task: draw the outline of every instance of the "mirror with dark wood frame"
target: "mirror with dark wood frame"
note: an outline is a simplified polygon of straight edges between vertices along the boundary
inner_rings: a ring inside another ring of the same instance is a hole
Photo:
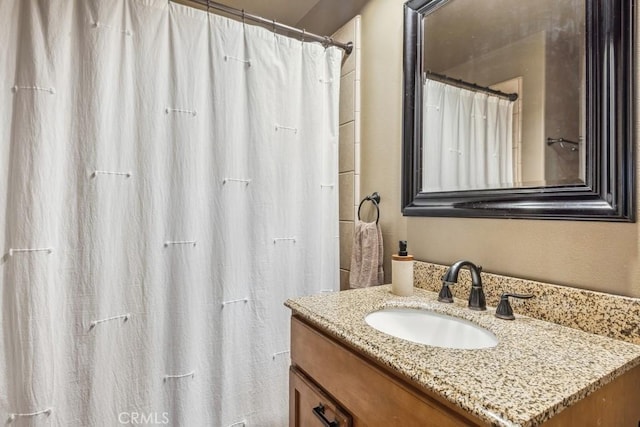
[[[405,216],[483,217],[621,221],[635,221],[633,118],[634,12],[635,0],[482,0],[412,0],[405,3],[404,41],[403,146],[402,207]]]

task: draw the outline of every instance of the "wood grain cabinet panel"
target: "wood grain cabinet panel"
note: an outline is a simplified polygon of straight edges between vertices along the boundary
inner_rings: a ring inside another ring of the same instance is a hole
[[[328,396],[311,381],[293,367],[290,371],[290,427],[351,427],[352,425],[350,416],[336,404],[334,400]]]
[[[357,354],[293,316],[292,321],[291,353],[293,368],[302,372],[330,396],[351,415],[354,427],[396,426],[409,427],[423,427],[427,426],[452,427],[486,425],[469,414],[459,413],[428,395],[413,389],[401,380],[393,377]],[[290,395],[290,399],[295,401],[296,397]]]
[[[591,426],[632,427],[640,427],[640,365],[617,378],[613,381],[559,413],[541,425],[545,427],[572,427],[576,426],[585,427]]]

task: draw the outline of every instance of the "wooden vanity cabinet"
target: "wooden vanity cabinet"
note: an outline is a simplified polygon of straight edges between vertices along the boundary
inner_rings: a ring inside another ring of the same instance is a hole
[[[407,427],[488,426],[489,424],[436,395],[414,385],[373,361],[366,358],[335,339],[326,335],[294,314],[291,325],[290,421],[290,427],[355,427],[398,426]],[[544,427],[604,426],[627,427],[640,426],[640,365],[560,413],[543,424]],[[322,423],[312,410],[320,404],[336,424]]]
[[[394,426],[411,427],[437,426],[442,427],[488,425],[471,415],[456,411],[453,406],[414,388],[408,383],[391,375],[361,356],[297,318],[293,315],[291,327],[291,352],[292,366],[290,374],[290,427],[328,426],[311,419],[308,424],[299,421],[310,417],[317,418],[311,413],[312,407],[322,402],[330,402],[329,408],[340,408],[346,418],[351,417],[351,424],[335,424],[331,427],[351,426],[356,427]],[[304,403],[305,383],[313,390],[319,390],[319,396],[312,398],[310,404]]]

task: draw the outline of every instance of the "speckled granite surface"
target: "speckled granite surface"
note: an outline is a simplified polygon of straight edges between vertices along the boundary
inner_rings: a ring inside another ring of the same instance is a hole
[[[482,278],[487,304],[497,306],[501,293],[510,292],[535,295],[534,299],[526,300],[511,299],[514,312],[589,332],[634,343],[640,345],[640,299],[620,296],[499,275],[482,272]],[[417,260],[414,264],[414,286],[420,288],[436,292],[441,288],[441,278],[449,267]],[[459,277],[459,283],[450,287],[455,298],[467,299],[470,291],[470,275],[468,270],[461,270]]]
[[[466,309],[466,300],[456,300],[454,304],[444,304],[437,301],[437,294],[417,288],[413,297],[397,297],[389,292],[389,285],[292,299],[285,304],[306,320],[419,385],[435,392],[465,410],[496,426],[531,426],[540,424],[628,370],[640,364],[640,346],[516,314],[516,321],[506,321],[495,318],[493,306],[483,313]],[[367,325],[364,319],[367,313],[389,306],[418,307],[456,316],[476,323],[492,331],[500,341],[495,348],[478,350],[461,350],[431,347],[402,340],[380,332]]]

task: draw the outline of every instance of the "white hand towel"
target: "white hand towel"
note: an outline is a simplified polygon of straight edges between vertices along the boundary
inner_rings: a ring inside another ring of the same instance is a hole
[[[355,225],[354,242],[352,252],[350,272],[350,288],[357,288],[373,286],[383,284],[384,279],[383,264],[383,241],[380,225],[374,222],[368,223],[357,220]]]

